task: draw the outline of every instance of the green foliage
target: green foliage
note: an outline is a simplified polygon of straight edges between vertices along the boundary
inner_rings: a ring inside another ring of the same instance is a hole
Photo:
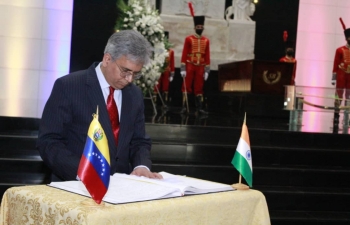
[[[160,75],[164,70],[164,64],[165,60],[168,55],[167,51],[165,47],[167,41],[165,40],[164,35],[164,29],[161,24],[161,20],[158,11],[153,9],[149,5],[145,5],[143,0],[130,0],[128,5],[122,0],[118,0],[117,6],[121,11],[120,15],[117,20],[115,24],[115,30],[128,30],[132,29],[140,33],[150,42],[154,49],[153,55],[151,58],[151,63],[146,65],[142,69],[143,77],[139,80],[133,82],[140,87],[144,94],[146,94],[153,91],[154,85],[156,85]]]
[[[123,24],[124,26],[124,21],[123,21],[126,16],[127,16],[126,12],[131,10],[131,6],[130,6],[123,0],[117,0],[116,5],[118,13],[118,16],[115,25],[114,29],[117,31],[118,30],[124,30]]]

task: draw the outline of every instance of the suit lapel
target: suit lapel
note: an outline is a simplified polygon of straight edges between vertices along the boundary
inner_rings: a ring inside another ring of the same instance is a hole
[[[132,112],[132,102],[131,87],[129,86],[127,86],[122,89],[122,104],[121,119],[120,123],[119,140],[118,146],[122,146],[123,144],[123,140],[125,140],[128,133],[128,126],[131,124],[127,122],[131,121],[130,120],[130,112]]]
[[[100,85],[97,76],[95,69],[98,64],[99,63],[94,63],[87,71],[88,74],[86,83],[87,85],[87,95],[91,105],[93,106],[95,111],[94,110],[95,113],[96,109],[97,105],[99,109],[99,121],[103,129],[104,130],[108,140],[108,144],[110,152],[110,160],[115,159],[116,155],[116,147],[114,142],[114,138],[110,121],[106,105]]]

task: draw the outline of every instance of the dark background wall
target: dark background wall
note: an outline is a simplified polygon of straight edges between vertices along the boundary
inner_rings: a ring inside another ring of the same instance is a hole
[[[103,55],[103,50],[108,38],[114,31],[114,24],[118,15],[118,11],[116,7],[116,0],[74,0],[73,22],[72,31],[71,56],[70,72],[87,68],[94,61],[100,61]],[[256,22],[255,55],[255,59],[266,60],[277,60],[284,55],[284,45],[282,37],[284,30],[288,30],[290,40],[296,40],[298,12],[299,0],[260,0],[256,5],[255,15],[251,18]],[[226,8],[232,4],[232,0],[226,0]],[[157,0],[156,5],[159,10],[160,7],[160,0]],[[215,76],[215,71],[212,72]]]
[[[259,0],[258,4],[256,4],[256,12],[252,18],[256,23],[255,53],[255,58],[262,60],[277,60],[284,55],[284,50],[285,46],[283,40],[283,31],[287,30],[289,35],[288,40],[296,41],[296,37],[298,20],[298,16],[299,0]]]
[[[104,48],[110,35],[114,33],[114,26],[118,13],[116,7],[116,0],[74,0],[73,13],[72,35],[71,46],[70,70],[71,72],[87,68],[95,61],[99,61],[102,59]]]

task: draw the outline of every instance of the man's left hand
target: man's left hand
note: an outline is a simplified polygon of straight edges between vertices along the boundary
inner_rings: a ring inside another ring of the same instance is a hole
[[[140,168],[136,168],[132,171],[131,175],[141,176],[149,178],[157,179],[161,179],[164,177],[158,173],[152,172],[148,170],[149,169],[142,167],[138,167]]]
[[[175,72],[171,72],[169,77],[169,81],[172,82],[174,77]]]
[[[209,75],[206,71],[204,74],[204,80],[206,81],[208,79]]]

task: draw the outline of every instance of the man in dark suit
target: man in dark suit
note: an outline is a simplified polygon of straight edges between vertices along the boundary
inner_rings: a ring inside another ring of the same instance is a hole
[[[149,58],[152,52],[152,48],[148,41],[138,32],[131,30],[125,30],[113,34],[109,39],[106,45],[102,62],[95,62],[88,69],[71,73],[56,80],[51,94],[45,106],[40,124],[37,147],[44,162],[52,171],[52,181],[67,180],[76,180],[79,163],[83,152],[89,126],[92,120],[92,115],[99,105],[99,121],[103,128],[108,140],[110,155],[110,167],[111,175],[117,172],[131,174],[153,178],[161,178],[160,174],[151,172],[151,161],[150,157],[151,141],[145,132],[144,109],[143,96],[141,90],[131,82],[140,77],[142,67],[149,62]],[[114,98],[118,112],[115,118],[119,118],[119,135],[115,138],[111,120],[106,105],[110,92]]]

